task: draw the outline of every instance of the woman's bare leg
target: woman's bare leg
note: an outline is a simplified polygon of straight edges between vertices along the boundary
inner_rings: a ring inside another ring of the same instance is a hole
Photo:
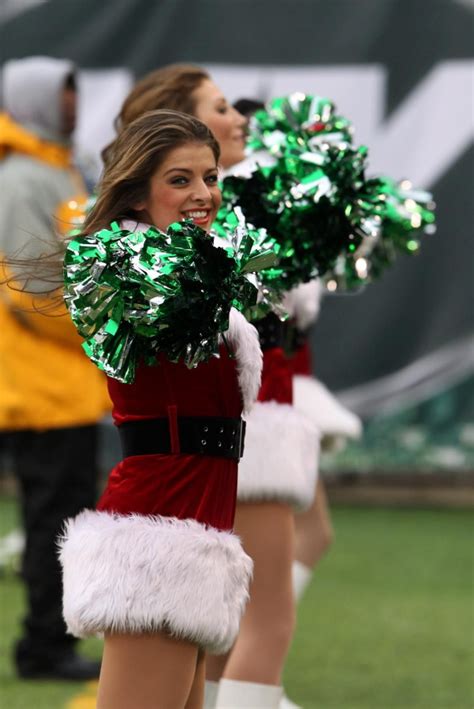
[[[333,531],[328,503],[323,482],[320,478],[317,484],[315,498],[313,504],[306,512],[295,515],[295,559],[311,570],[316,565],[332,544],[333,538]]]
[[[224,655],[208,655],[206,662],[206,679],[210,681],[217,682],[219,681],[223,674],[230,654],[230,652]]]
[[[185,705],[185,709],[201,709],[203,705],[206,664],[206,657],[204,651],[199,651],[197,657],[195,675],[192,687]]]
[[[235,531],[241,537],[244,549],[254,561],[254,575],[250,591],[250,600],[243,618],[237,640],[229,657],[222,676],[228,679],[272,685],[281,685],[281,675],[293,632],[295,619],[291,572],[294,550],[294,520],[291,508],[287,505],[274,503],[238,504],[235,522]]]
[[[196,646],[188,642],[172,638],[162,633],[137,635],[121,634],[106,635],[98,693],[97,709],[166,709],[184,709],[194,687],[198,656],[198,650]],[[195,703],[188,708],[197,709],[202,705]]]

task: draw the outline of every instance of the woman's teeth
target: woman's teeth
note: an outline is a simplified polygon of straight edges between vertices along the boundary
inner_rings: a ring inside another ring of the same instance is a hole
[[[191,219],[197,225],[207,225],[210,217],[210,210],[194,210],[192,211],[184,212],[184,217],[187,219]]]
[[[197,211],[187,212],[186,214],[189,218],[196,219],[206,218],[208,215],[208,211]]]

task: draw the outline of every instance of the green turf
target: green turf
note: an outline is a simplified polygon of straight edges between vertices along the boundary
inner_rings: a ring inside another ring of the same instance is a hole
[[[71,698],[84,691],[84,685],[80,683],[65,683],[41,681],[18,681],[11,660],[11,648],[14,638],[18,635],[22,617],[24,600],[23,586],[13,568],[8,568],[0,574],[0,709],[63,709]],[[14,500],[10,499],[0,498],[0,537],[18,525],[18,510]],[[82,643],[81,651],[87,656],[99,658],[101,650],[99,641],[94,640]]]
[[[337,537],[333,550],[323,562],[299,609],[298,628],[287,668],[286,682],[292,698],[310,709],[472,709],[474,701],[472,642],[473,638],[472,571],[472,514],[466,511],[335,509],[334,516]]]
[[[337,542],[323,562],[300,607],[298,628],[288,663],[285,682],[289,695],[308,709],[472,709],[474,702],[472,643],[473,637],[472,574],[472,514],[465,511],[394,510],[337,508],[333,511]],[[19,682],[15,677],[9,659],[9,648],[20,622],[23,600],[21,585],[11,571],[0,579],[1,622],[0,657],[0,707],[7,709],[61,709],[68,699],[81,690],[80,685]],[[15,525],[16,511],[13,501],[0,500],[0,535]],[[97,655],[100,646],[95,642],[85,646],[87,654]]]

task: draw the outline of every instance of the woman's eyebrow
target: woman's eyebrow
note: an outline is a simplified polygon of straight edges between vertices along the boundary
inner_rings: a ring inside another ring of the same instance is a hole
[[[177,167],[173,167],[166,171],[163,175],[164,176],[168,175],[168,174],[176,171],[177,172],[185,173],[190,174],[194,174],[194,171],[192,169],[186,168]],[[206,169],[204,174],[207,174],[212,172],[216,172],[218,171],[218,167],[217,166],[213,166],[213,167]]]
[[[179,167],[173,167],[166,171],[164,174],[165,175],[169,174],[171,172],[176,171],[190,173],[194,172],[191,169]]]

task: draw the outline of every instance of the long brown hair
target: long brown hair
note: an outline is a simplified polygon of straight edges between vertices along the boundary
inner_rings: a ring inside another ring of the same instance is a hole
[[[114,122],[115,128],[118,134],[130,123],[146,112],[161,109],[168,109],[177,111],[194,116],[196,106],[193,94],[202,82],[210,78],[208,73],[202,68],[191,64],[173,64],[150,72],[137,82],[125,100],[119,113]],[[109,160],[115,144],[115,139],[101,152],[104,163]]]
[[[149,182],[153,174],[171,150],[188,143],[197,143],[206,145],[211,149],[217,164],[220,154],[220,148],[211,131],[195,117],[172,110],[161,109],[145,113],[124,127],[117,139],[109,161],[106,165],[98,190],[97,202],[84,223],[83,234],[91,233],[108,226],[113,221],[137,216],[133,206],[148,197]]]
[[[145,113],[125,127],[119,135],[109,161],[106,165],[98,190],[99,197],[85,221],[80,234],[74,235],[76,239],[109,226],[111,222],[127,218],[138,218],[133,206],[147,198],[152,175],[172,150],[185,144],[194,143],[207,146],[211,149],[217,165],[220,154],[219,145],[208,127],[196,118],[173,110],[158,110]],[[28,292],[28,279],[41,279],[47,286],[41,295],[55,294],[62,283],[62,264],[65,247],[35,259],[12,257],[0,263],[15,272],[21,278],[4,278],[3,283],[7,282],[11,287]],[[18,288],[17,282],[24,284]]]

